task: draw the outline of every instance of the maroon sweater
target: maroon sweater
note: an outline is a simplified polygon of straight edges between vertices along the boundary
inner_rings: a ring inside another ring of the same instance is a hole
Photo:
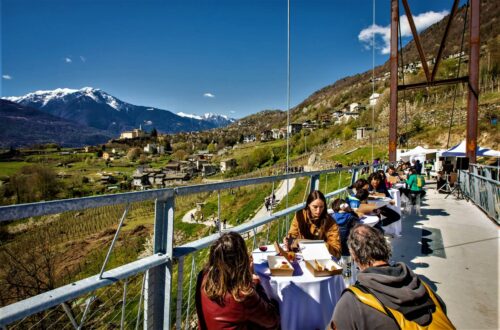
[[[253,329],[279,329],[280,320],[277,307],[268,299],[261,285],[259,284],[255,286],[253,293],[248,296],[242,301],[239,302],[234,299],[230,293],[226,294],[223,305],[219,305],[217,302],[210,300],[204,291],[204,282],[200,273],[197,288],[197,309],[199,321],[199,328],[202,330],[209,329],[232,329],[236,330]]]

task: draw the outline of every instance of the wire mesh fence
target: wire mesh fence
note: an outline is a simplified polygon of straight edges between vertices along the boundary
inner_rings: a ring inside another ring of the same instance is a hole
[[[32,315],[21,320],[8,325],[6,329],[34,329],[119,329],[140,329],[143,325],[143,309],[139,307],[143,304],[145,273],[141,273],[121,281],[118,281],[114,284],[94,291],[90,293],[39,313]]]

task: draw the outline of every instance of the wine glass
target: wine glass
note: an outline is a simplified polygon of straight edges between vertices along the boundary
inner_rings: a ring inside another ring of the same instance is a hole
[[[261,239],[257,241],[258,245],[257,245],[260,252],[261,262],[267,260],[267,255],[266,253],[268,249],[268,245],[267,247],[266,242],[264,239]]]

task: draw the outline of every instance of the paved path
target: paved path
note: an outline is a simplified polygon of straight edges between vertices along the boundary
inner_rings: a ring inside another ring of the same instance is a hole
[[[421,217],[415,215],[403,217],[403,237],[392,241],[394,260],[406,262],[415,272],[428,281],[446,303],[449,317],[458,329],[499,329],[499,227],[472,203],[450,196],[446,199],[444,194],[439,194],[433,189],[427,189],[427,195],[423,201]]]
[[[287,187],[286,180],[283,180],[275,191],[275,195],[277,203],[284,199],[287,194]],[[182,221],[188,223],[194,223],[203,224],[206,226],[214,226],[214,222],[212,221],[197,222],[191,219],[191,214],[195,215],[196,209],[192,209],[183,216]],[[250,221],[252,221],[256,219],[261,218],[270,213],[271,212],[267,211],[265,206],[263,205],[256,213]],[[295,178],[289,179],[289,190],[293,189],[295,182]],[[226,229],[233,227],[228,223]]]

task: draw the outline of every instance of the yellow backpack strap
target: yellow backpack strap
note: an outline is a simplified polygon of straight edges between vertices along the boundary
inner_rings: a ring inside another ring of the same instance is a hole
[[[381,303],[370,293],[365,292],[363,291],[358,287],[354,285],[346,289],[347,291],[351,291],[361,302],[385,314],[387,314],[387,313]]]
[[[436,306],[436,309],[432,316],[433,318],[432,325],[434,326],[433,329],[456,329],[445,313],[439,301],[435,295],[435,294],[425,282],[421,280],[421,282],[424,286],[427,292]]]
[[[362,290],[359,285],[354,285],[344,290],[346,291],[349,290],[357,297],[359,301],[383,313],[391,318],[400,329],[405,328],[400,325],[404,323],[404,315],[395,310],[388,308],[381,303],[376,296],[369,292]]]

